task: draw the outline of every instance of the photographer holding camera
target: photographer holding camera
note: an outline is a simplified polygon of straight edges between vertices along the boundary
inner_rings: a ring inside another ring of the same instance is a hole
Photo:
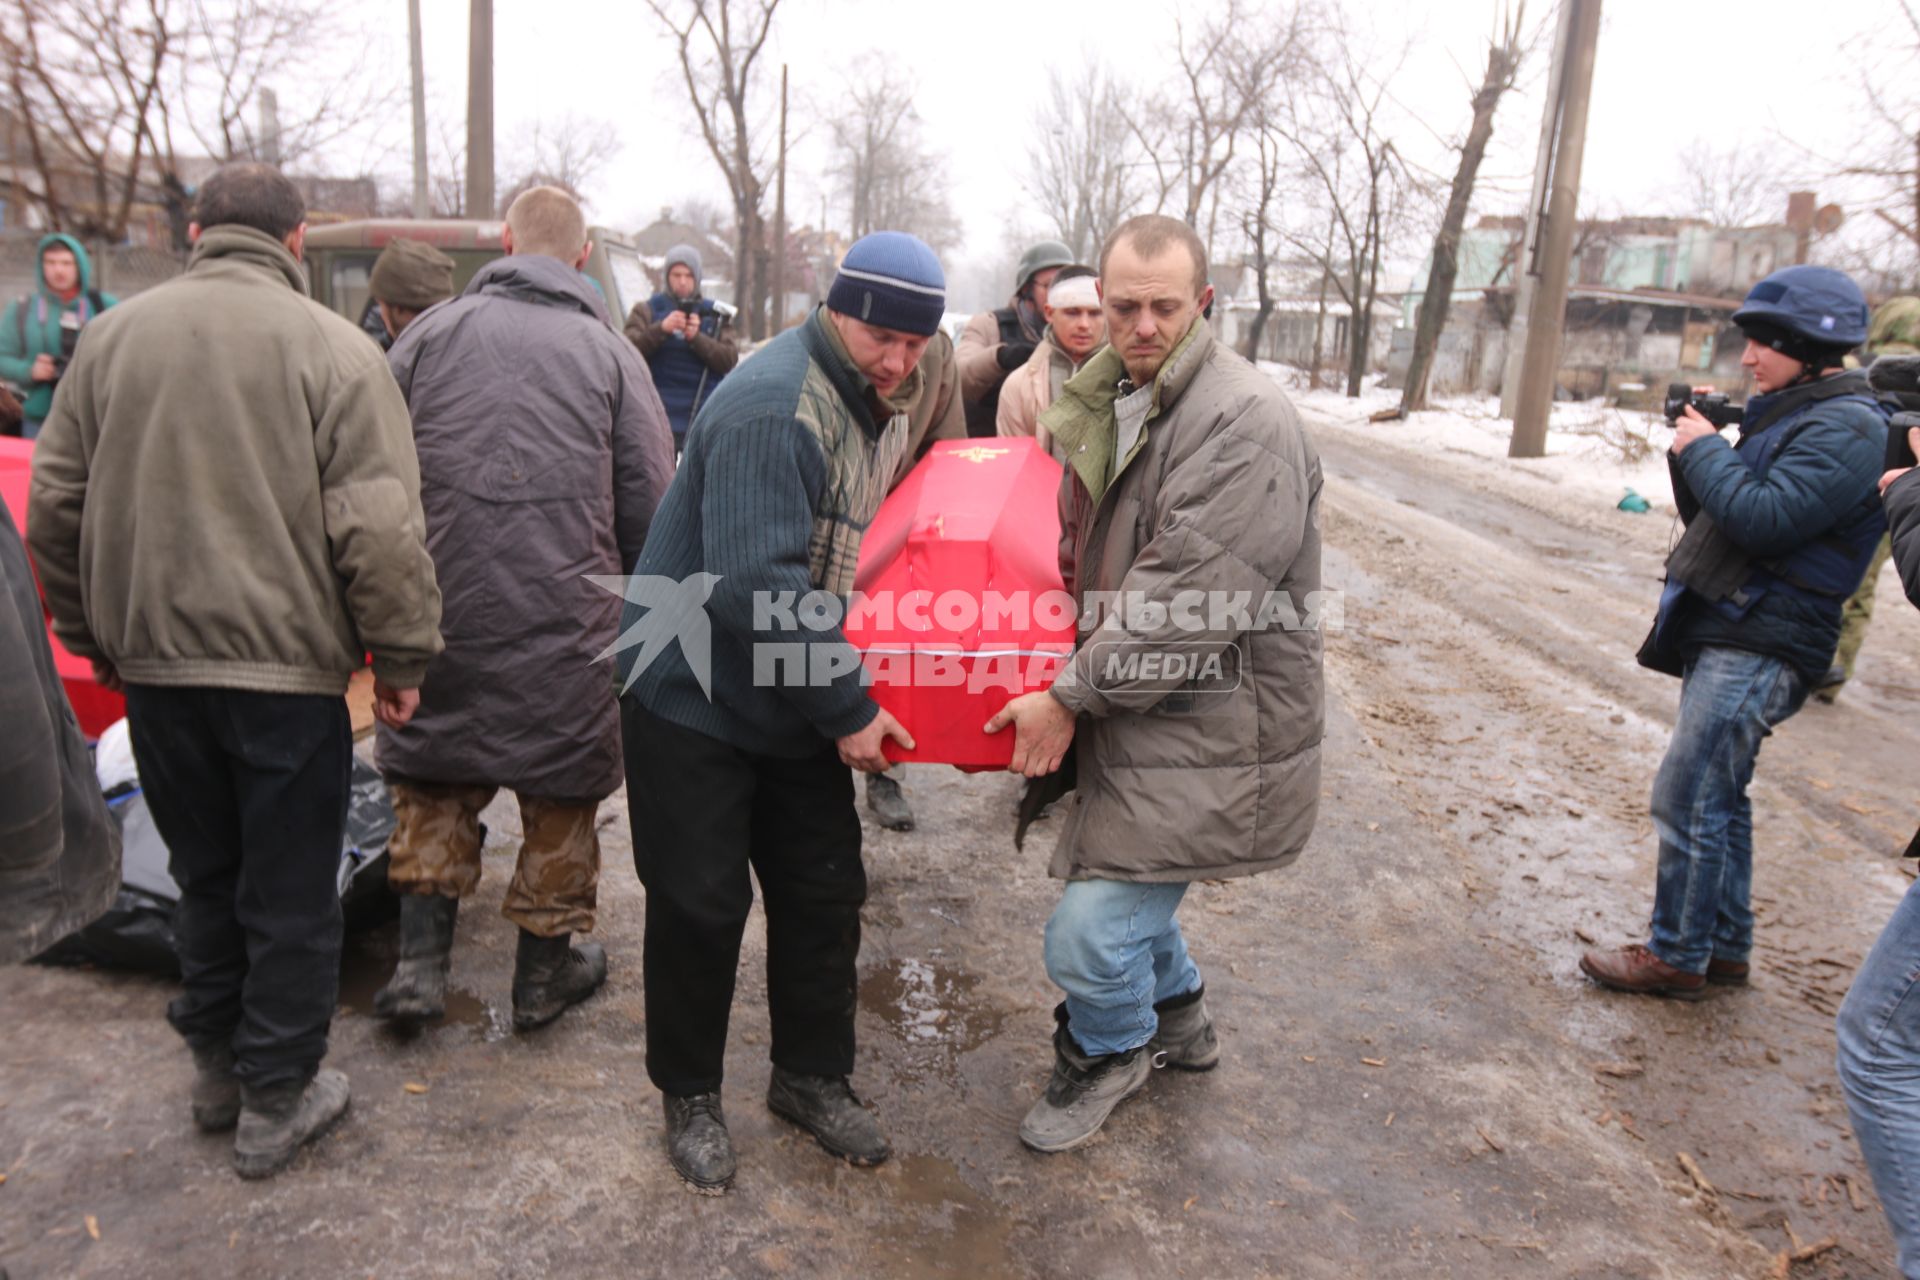
[[[91,287],[92,264],[80,241],[62,233],[44,237],[37,246],[39,290],[14,301],[0,320],[0,377],[23,390],[23,418],[20,434],[29,439],[35,439],[52,406],[54,390],[74,352],[81,329],[96,316],[116,303],[114,298]]]
[[[690,245],[677,245],[666,254],[666,289],[632,308],[624,329],[647,363],[671,424],[676,460],[682,452],[687,431],[696,413],[715,387],[738,362],[738,349],[726,327],[735,309],[701,296],[701,257]]]
[[[1580,968],[1597,983],[1626,992],[1700,999],[1711,983],[1740,986],[1747,980],[1753,923],[1751,908],[1752,818],[1747,789],[1763,739],[1802,706],[1812,685],[1830,669],[1838,641],[1843,604],[1858,586],[1886,526],[1876,488],[1885,466],[1888,408],[1861,371],[1845,371],[1842,359],[1867,338],[1867,304],[1858,286],[1843,273],[1822,267],[1793,265],[1756,284],[1733,319],[1748,339],[1742,361],[1758,393],[1744,407],[1737,444],[1725,440],[1712,420],[1689,402],[1678,414],[1669,463],[1685,533],[1672,552],[1655,625],[1638,658],[1643,665],[1683,679],[1677,723],[1653,788],[1652,814],[1659,837],[1658,874],[1649,943],[1584,954]]]

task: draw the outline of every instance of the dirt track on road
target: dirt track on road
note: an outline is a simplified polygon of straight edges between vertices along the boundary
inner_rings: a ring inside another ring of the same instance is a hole
[[[1678,686],[1631,664],[1655,594],[1665,521],[1576,507],[1533,478],[1396,450],[1326,422],[1328,582],[1349,592],[1344,630],[1329,638],[1330,722],[1322,819],[1309,852],[1290,871],[1194,889],[1182,913],[1227,1050],[1213,1074],[1158,1073],[1089,1149],[1047,1159],[1023,1151],[1013,1130],[1046,1076],[1053,1000],[1040,965],[1040,931],[1058,890],[1045,876],[1046,824],[1023,855],[1011,848],[1013,780],[921,767],[905,774],[921,828],[904,836],[871,828],[857,1087],[876,1105],[900,1156],[873,1172],[839,1166],[764,1110],[767,1030],[759,920],[750,927],[730,1048],[727,1105],[743,1163],[738,1190],[721,1200],[686,1195],[661,1157],[659,1109],[641,1068],[640,897],[619,797],[603,813],[602,936],[614,960],[608,991],[543,1033],[517,1038],[503,1028],[512,931],[497,914],[518,822],[509,800],[493,809],[486,880],[461,917],[450,1021],[410,1041],[393,1038],[366,1015],[392,961],[391,927],[351,939],[333,1057],[357,1089],[350,1119],[272,1184],[241,1184],[184,1117],[188,1059],[162,1020],[166,984],[85,971],[12,970],[0,1002],[0,1263],[14,1280],[53,1276],[1300,1276],[1748,1277],[1762,1274],[1788,1234],[1841,1243],[1795,1276],[1891,1276],[1889,1241],[1850,1139],[1832,1071],[1831,1010],[1906,881],[1890,855],[1914,806],[1897,767],[1914,758],[1920,628],[1894,591],[1840,707],[1807,709],[1766,746],[1756,793],[1760,943],[1756,987],[1690,1007],[1610,996],[1589,988],[1573,969],[1583,933],[1604,942],[1641,936],[1651,893],[1653,840],[1644,805]],[[1707,1196],[1681,1167],[1682,1153],[1722,1192]]]

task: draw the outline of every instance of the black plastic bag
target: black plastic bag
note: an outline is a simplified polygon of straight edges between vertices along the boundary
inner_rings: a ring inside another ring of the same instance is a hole
[[[42,963],[69,965],[90,964],[173,977],[179,974],[172,919],[181,893],[168,870],[169,854],[152,821],[143,792],[134,784],[126,784],[107,795],[109,808],[122,832],[122,887],[108,912],[35,957]],[[353,765],[338,884],[348,929],[364,928],[397,915],[398,901],[387,886],[387,845],[397,822],[385,784],[373,767],[356,756]]]

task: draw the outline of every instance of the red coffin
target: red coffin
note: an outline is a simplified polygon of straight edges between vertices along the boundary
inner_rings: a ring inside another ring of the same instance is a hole
[[[49,621],[48,632],[56,668],[83,732],[88,738],[97,738],[107,727],[125,716],[125,702],[123,697],[104,688],[94,681],[90,662],[69,652],[53,634]],[[14,438],[0,438],[0,498],[11,512],[15,525],[24,532],[27,510],[33,442]]]
[[[889,759],[953,764],[976,769],[1003,768],[1011,762],[1013,730],[987,736],[982,727],[1013,695],[1048,688],[1074,645],[1074,612],[1059,577],[1057,496],[1063,468],[1029,438],[997,438],[938,443],[883,503],[865,535],[845,630],[873,677],[872,697],[905,725],[918,744],[912,753],[887,742]]]

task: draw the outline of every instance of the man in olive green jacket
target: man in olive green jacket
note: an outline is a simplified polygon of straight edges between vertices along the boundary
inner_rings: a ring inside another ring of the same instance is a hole
[[[346,682],[372,653],[377,716],[396,725],[410,717],[428,661],[440,648],[440,600],[427,550],[408,410],[378,348],[354,326],[307,298],[299,260],[305,233],[303,200],[289,181],[266,165],[225,166],[200,187],[192,232],[196,245],[186,273],[96,318],[66,372],[35,453],[27,529],[58,636],[111,687],[125,686],[136,765],[182,896],[175,923],[184,987],[168,1014],[195,1054],[194,1119],[209,1132],[235,1127],[234,1167],[244,1177],[270,1176],[346,1109],[349,1086],[339,1071],[320,1070],[337,991],[342,926],[337,881],[351,757]]]
[[[1054,1077],[1021,1126],[1021,1140],[1038,1151],[1064,1151],[1093,1137],[1115,1105],[1143,1087],[1154,1064],[1208,1070],[1221,1054],[1175,913],[1189,883],[1283,868],[1301,853],[1317,818],[1324,711],[1321,622],[1331,611],[1320,589],[1319,462],[1293,408],[1272,381],[1215,340],[1202,314],[1211,296],[1200,239],[1183,222],[1150,214],[1121,225],[1102,255],[1102,300],[1112,344],[1089,360],[1040,419],[1068,461],[1061,494],[1063,577],[1083,612],[1076,652],[1050,690],[1014,699],[987,727],[1017,726],[1013,768],[1033,778],[1055,772],[1073,744],[1078,786],[1050,870],[1068,883],[1046,930],[1048,976],[1061,988]]]

